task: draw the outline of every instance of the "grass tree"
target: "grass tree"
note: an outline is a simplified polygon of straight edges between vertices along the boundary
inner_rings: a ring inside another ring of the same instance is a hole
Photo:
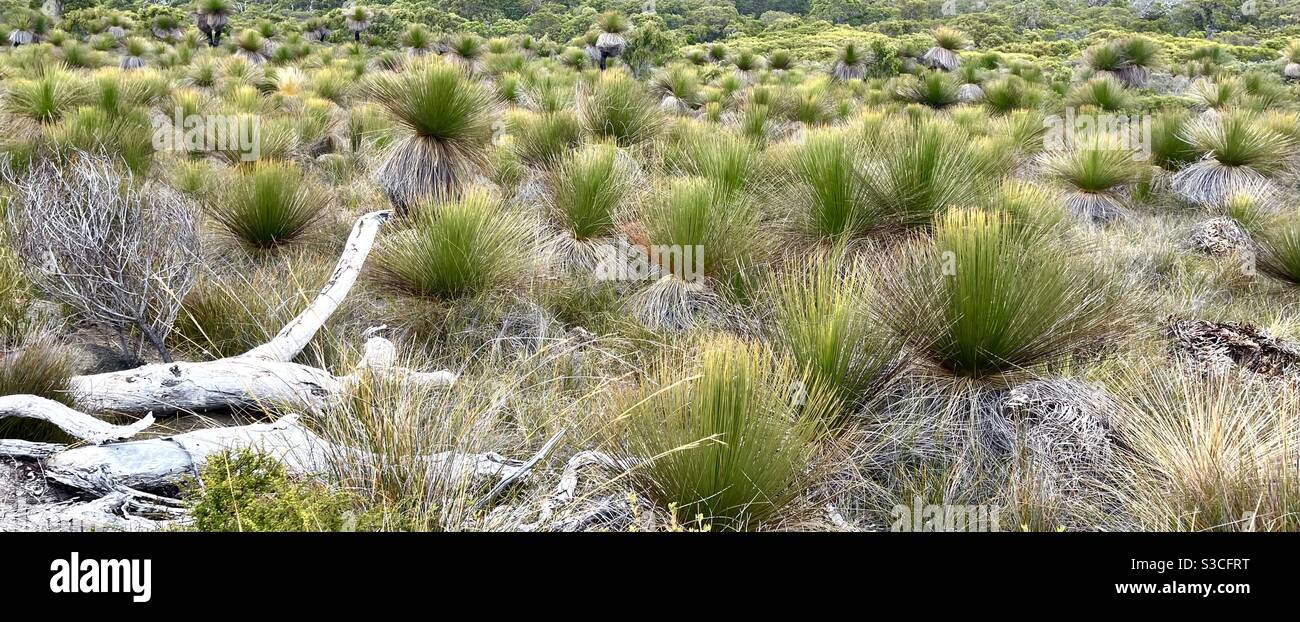
[[[244,29],[235,37],[236,54],[254,65],[261,65],[267,61],[267,40],[259,31],[252,29]]]
[[[727,288],[749,272],[766,251],[760,228],[760,212],[752,200],[742,195],[728,198],[713,180],[699,177],[675,177],[667,180],[640,204],[628,232],[631,243],[640,250],[649,284],[627,300],[627,310],[643,326],[656,330],[676,331],[728,321]]]
[[[1294,40],[1281,50],[1281,58],[1283,66],[1282,75],[1289,80],[1300,80],[1300,40]]]
[[[1186,122],[1181,133],[1202,157],[1199,161],[1175,173],[1171,180],[1171,187],[1179,196],[1190,203],[1212,207],[1221,207],[1227,198],[1235,194],[1255,192],[1268,185],[1277,176],[1287,170],[1296,146],[1293,139],[1268,127],[1252,114],[1243,111],[1213,115],[1203,115]]]
[[[233,3],[228,0],[198,0],[196,7],[196,26],[207,38],[209,46],[215,48],[220,44],[221,36],[228,26],[230,18],[234,11]]]
[[[387,237],[372,257],[372,277],[381,287],[400,294],[444,302],[483,295],[519,282],[524,278],[533,255],[531,244],[533,237],[532,227],[524,217],[508,210],[501,200],[485,189],[474,188],[455,200],[435,200],[416,211],[400,230]]]
[[[831,69],[831,74],[835,79],[845,82],[852,80],[861,79],[865,76],[867,65],[870,61],[868,52],[855,42],[847,42],[837,53],[837,58]]]
[[[697,71],[689,65],[675,64],[654,72],[650,82],[653,92],[660,97],[660,108],[667,113],[682,115],[691,113],[702,103],[701,94],[701,82]]]
[[[403,73],[381,72],[366,82],[363,89],[367,96],[386,109],[405,132],[405,136],[390,146],[375,173],[377,180],[399,213],[406,213],[418,204],[431,199],[454,196],[487,163],[493,137],[497,106],[491,90],[456,67],[435,59],[417,61]]]
[[[328,38],[330,34],[329,23],[324,18],[313,16],[304,21],[302,25],[302,31],[309,41],[320,42],[325,42]]]
[[[691,527],[736,530],[752,529],[778,518],[800,498],[820,439],[825,433],[822,422],[831,400],[814,390],[795,400],[800,376],[796,366],[763,347],[722,339],[706,344],[698,362],[684,370],[680,358],[666,356],[653,367],[650,380],[621,400],[623,438],[611,442],[629,457],[650,458],[635,470],[644,492],[661,507],[676,511],[676,520]]]
[[[119,65],[120,69],[128,70],[139,69],[145,67],[147,63],[145,58],[148,53],[149,49],[148,43],[144,40],[136,37],[129,37],[123,43],[123,55]]]
[[[608,248],[612,238],[618,233],[617,226],[620,214],[626,211],[628,201],[634,194],[633,163],[613,145],[597,143],[570,154],[559,165],[549,171],[546,178],[547,192],[545,206],[550,220],[561,231],[557,251],[560,263],[567,268],[589,273],[597,266],[602,248]]]
[[[730,198],[753,189],[763,170],[760,150],[754,143],[732,132],[721,132],[697,122],[683,122],[674,128],[673,134],[663,146],[662,156],[665,169],[675,175],[702,177],[713,181],[724,197]]]
[[[1293,210],[1274,212],[1252,197],[1239,195],[1228,200],[1227,213],[1248,232],[1252,240],[1255,263],[1259,270],[1277,279],[1300,286],[1300,214]]]
[[[786,49],[778,49],[773,51],[769,54],[768,61],[768,68],[775,72],[782,72],[787,71],[793,68],[795,63],[792,53]]]
[[[991,185],[990,172],[972,155],[964,131],[947,121],[935,120],[921,120],[908,123],[903,127],[869,141],[864,169],[863,197],[871,211],[905,227],[929,224],[935,216],[954,205],[972,205],[986,194]]]
[[[11,47],[40,43],[52,29],[53,25],[51,18],[41,11],[23,8],[18,8],[12,16],[6,16],[6,20],[10,29],[8,37]]]
[[[354,42],[360,43],[362,33],[369,29],[373,18],[373,14],[368,8],[357,6],[349,9],[345,13],[345,25],[352,34]]]
[[[1093,77],[1110,77],[1129,87],[1136,88],[1145,87],[1150,77],[1152,70],[1159,66],[1161,50],[1159,44],[1147,38],[1139,36],[1131,36],[1107,42],[1099,43],[1086,50],[1083,56],[1083,63],[1086,73]]]
[[[89,101],[90,91],[85,81],[79,76],[70,72],[54,69],[47,69],[37,77],[12,81],[7,87],[0,105],[6,112],[42,124],[48,124],[56,122],[76,107]]]
[[[1221,111],[1237,105],[1244,96],[1244,89],[1238,79],[1228,76],[1211,78],[1205,77],[1196,79],[1188,88],[1184,95],[1196,109]]]
[[[608,59],[618,57],[624,54],[628,46],[627,37],[631,31],[631,22],[623,15],[615,11],[608,11],[598,16],[595,26],[599,34],[593,46],[599,54],[598,63],[599,67],[602,71],[606,69]]]
[[[902,341],[879,318],[874,307],[873,293],[865,266],[838,247],[835,251],[819,253],[810,260],[791,266],[790,273],[777,278],[770,286],[774,296],[775,324],[778,339],[804,373],[812,391],[830,396],[836,402],[828,424],[837,426],[864,404],[901,368]]]
[[[984,83],[982,87],[983,91],[982,105],[991,112],[997,114],[1005,114],[1015,110],[1034,108],[1044,98],[1042,89],[1027,82],[1021,77],[1014,75],[1008,75]]]
[[[1137,153],[1118,136],[1099,135],[1082,144],[1063,145],[1043,153],[1042,163],[1045,176],[1059,185],[1067,192],[1065,199],[1067,208],[1078,217],[1087,221],[1100,223],[1109,222],[1123,214],[1126,194],[1131,185],[1138,181],[1142,171],[1142,164],[1137,158]]]
[[[1172,108],[1161,111],[1151,118],[1151,162],[1167,170],[1177,170],[1197,160],[1200,155],[1183,130],[1192,117],[1191,112],[1181,108]]]
[[[862,233],[879,224],[880,215],[867,200],[860,162],[862,143],[847,131],[840,129],[828,129],[810,133],[803,144],[790,157],[792,161],[788,169],[792,178],[793,191],[791,205],[793,211],[792,218],[796,230],[816,240],[831,240]]]
[[[423,24],[411,24],[401,35],[401,46],[406,49],[408,53],[414,56],[422,56],[432,51],[434,44],[433,36]]]
[[[754,80],[756,72],[760,70],[765,66],[766,62],[764,58],[749,48],[743,48],[733,60],[733,64],[739,77],[746,83],[750,83]]]
[[[507,128],[512,138],[511,148],[515,155],[526,165],[544,168],[552,167],[571,154],[582,142],[582,127],[575,113],[570,110],[558,110],[553,112],[539,114],[526,112],[519,112],[509,115],[507,122]]]
[[[597,79],[581,88],[577,104],[578,113],[584,129],[592,138],[599,140],[612,140],[621,146],[631,146],[649,141],[657,135],[663,122],[662,114],[645,86],[624,70],[602,72]]]
[[[943,109],[962,102],[961,90],[963,86],[950,74],[939,71],[929,71],[918,77],[908,75],[902,76],[896,90],[899,98],[907,102],[918,103],[936,109]]]
[[[919,62],[924,65],[933,69],[948,72],[955,71],[962,63],[958,52],[970,46],[970,40],[965,34],[958,30],[942,26],[933,30],[934,45],[919,57]]]
[[[1066,105],[1074,108],[1089,107],[1106,112],[1114,112],[1121,111],[1131,108],[1134,104],[1134,97],[1119,80],[1108,76],[1098,76],[1077,85],[1066,94]]]
[[[150,23],[150,30],[152,34],[156,39],[170,43],[175,43],[180,41],[184,34],[184,28],[180,17],[173,13],[159,13]]]
[[[290,163],[268,161],[256,163],[250,170],[233,172],[234,178],[208,202],[207,212],[232,236],[252,249],[266,250],[286,245],[301,239],[310,233],[323,219],[329,207],[325,194],[297,167]]]
[[[487,53],[485,44],[482,38],[472,33],[463,33],[451,38],[448,55],[469,72],[477,71],[482,67]]]
[[[1086,250],[1060,239],[1046,239],[1049,234],[1036,227],[1018,224],[1005,212],[961,207],[937,216],[932,240],[918,242],[880,270],[880,285],[889,323],[935,366],[958,376],[988,378],[1014,374],[1068,358],[1081,347],[1113,336],[1122,328],[1125,315],[1104,283],[1101,271],[1087,263]]]

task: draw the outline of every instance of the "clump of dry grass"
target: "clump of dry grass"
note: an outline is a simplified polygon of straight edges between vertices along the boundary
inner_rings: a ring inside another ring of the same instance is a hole
[[[1298,438],[1300,407],[1293,392],[1280,383],[1242,373],[1206,374],[1177,366],[1140,369],[1122,367],[1111,381],[1120,409],[1113,423],[1120,440],[1131,452],[1126,461],[1127,472],[1119,491],[1134,522],[1131,528],[1158,530],[1294,531],[1300,527],[1300,479],[1296,470],[1300,460]]]

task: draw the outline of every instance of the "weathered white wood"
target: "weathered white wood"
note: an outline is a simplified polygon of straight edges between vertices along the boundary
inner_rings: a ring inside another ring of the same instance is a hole
[[[290,405],[317,410],[342,388],[340,380],[325,370],[299,364],[240,357],[234,357],[207,362],[183,362],[148,365],[130,370],[75,377],[70,382],[79,408],[93,412],[108,412],[136,415],[151,411],[158,413],[183,413],[235,407]]]
[[[350,455],[353,459],[370,460],[370,455],[357,449],[335,445],[300,425],[296,416],[289,416],[273,423],[202,429],[169,437],[73,448],[51,456],[44,464],[47,477],[66,486],[101,494],[124,488],[146,491],[162,490],[176,486],[199,472],[213,456],[226,451],[251,450],[278,458],[292,474],[321,475],[328,471],[331,456]],[[470,454],[449,451],[423,456],[416,459],[444,471],[450,481],[467,481],[475,485],[494,480],[518,480],[533,464],[502,457],[496,453]]]
[[[130,437],[152,424],[155,418],[149,413],[139,420],[129,425],[117,426],[78,411],[56,401],[32,395],[8,395],[0,397],[0,419],[9,418],[26,418],[46,421],[56,426],[69,435],[92,444],[98,444]]]
[[[66,449],[64,444],[36,442],[14,439],[0,439],[0,456],[28,460],[37,460],[46,458]]]
[[[302,351],[328,319],[342,303],[354,284],[373,246],[380,225],[391,216],[391,211],[379,211],[366,214],[355,223],[330,279],[326,283],[308,308],[284,326],[275,337],[266,343],[242,355],[244,357],[286,362]]]
[[[349,380],[320,369],[290,362],[311,340],[338,307],[353,286],[374,243],[378,229],[391,213],[383,210],[362,216],[355,224],[333,274],[307,309],[287,324],[271,341],[241,355],[208,362],[185,362],[152,364],[129,370],[73,377],[69,383],[77,405],[81,410],[132,415],[184,413],[238,407],[285,405],[313,410],[323,408],[347,386]],[[366,366],[387,368],[401,373],[410,381],[442,385],[454,382],[457,376],[450,371],[418,372],[394,367],[395,349],[389,341],[376,337],[367,342]]]

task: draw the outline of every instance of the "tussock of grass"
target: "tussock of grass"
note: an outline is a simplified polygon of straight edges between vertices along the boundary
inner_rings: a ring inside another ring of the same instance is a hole
[[[826,393],[835,399],[837,407],[831,422],[842,423],[879,390],[901,367],[901,342],[879,318],[873,304],[873,294],[865,268],[841,251],[816,255],[808,265],[795,266],[793,273],[773,283],[771,289],[775,297],[776,329],[779,339],[806,374],[814,391]]]
[[[881,272],[882,298],[891,312],[887,320],[933,363],[953,373],[973,377],[997,376],[1067,359],[1081,346],[1110,338],[1122,327],[1122,309],[1100,281],[1104,275],[1083,263],[1081,249],[1059,240],[1048,241],[1036,227],[1015,227],[1007,215],[974,209],[959,209],[937,218],[933,242],[922,244]]]
[[[62,346],[46,338],[35,338],[11,351],[0,352],[0,395],[31,394],[72,405],[69,382],[73,374],[69,351]],[[54,426],[40,420],[12,418],[0,418],[0,438],[12,438],[32,441],[69,443],[74,440]]]
[[[775,362],[771,351],[726,340],[706,345],[698,366],[684,367],[677,358],[658,362],[653,369],[654,379],[642,389],[624,398],[621,418],[626,429],[623,441],[613,441],[630,455],[647,461],[634,470],[646,492],[662,507],[676,507],[679,519],[696,526],[741,530],[757,527],[790,508],[798,500],[799,486],[812,460],[828,400],[814,390],[802,395],[791,381],[800,377],[790,363]]]
[[[613,140],[621,146],[633,146],[652,139],[658,132],[662,123],[662,117],[658,107],[644,86],[625,72],[619,70],[605,71],[592,83],[583,87],[578,98],[578,114],[585,131],[593,138]]]
[[[228,233],[250,247],[257,249],[268,249],[289,244],[308,235],[327,213],[329,203],[323,192],[298,168],[292,165],[275,162],[259,162],[251,170],[236,172],[226,188],[208,203],[208,212]]]
[[[460,200],[436,202],[423,206],[415,212],[404,229],[392,233],[376,250],[371,259],[372,279],[387,289],[407,295],[438,300],[447,300],[484,294],[494,289],[517,283],[524,277],[531,259],[533,234],[529,223],[522,217],[506,209],[499,200],[485,190],[473,189]]]
[[[1124,369],[1112,380],[1121,408],[1114,424],[1122,441],[1134,450],[1129,467],[1133,470],[1123,491],[1127,510],[1142,529],[1193,531],[1293,531],[1300,527],[1300,479],[1295,471],[1297,463],[1298,408],[1293,394],[1259,377],[1199,373],[1178,366],[1145,370]]]

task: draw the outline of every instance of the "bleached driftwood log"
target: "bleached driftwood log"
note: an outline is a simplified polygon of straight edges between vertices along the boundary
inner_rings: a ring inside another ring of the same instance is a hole
[[[181,413],[272,404],[288,404],[317,411],[340,394],[348,381],[324,370],[291,362],[292,358],[301,352],[340,305],[354,284],[373,245],[379,227],[391,215],[390,211],[368,213],[356,222],[331,276],[308,308],[283,327],[272,340],[241,355],[208,362],[181,362],[146,365],[135,369],[75,377],[70,382],[76,405],[83,410],[133,415]],[[450,372],[438,372],[420,377],[424,381],[450,384],[456,377]]]
[[[72,395],[80,409],[143,416],[131,425],[116,426],[51,400],[29,395],[0,396],[0,418],[17,417],[47,421],[87,445],[70,448],[55,444],[7,440],[0,447],[0,455],[44,460],[47,476],[65,485],[98,493],[164,489],[197,472],[211,455],[226,450],[253,449],[278,457],[294,472],[322,473],[327,452],[352,451],[335,447],[299,425],[293,416],[268,424],[198,430],[173,437],[114,443],[131,437],[153,423],[153,413],[194,412],[243,406],[291,405],[314,412],[332,403],[365,374],[395,374],[408,382],[447,385],[457,378],[451,371],[417,372],[396,366],[396,349],[389,340],[371,336],[359,367],[350,375],[336,376],[327,371],[289,361],[305,347],[348,295],[372,247],[379,227],[391,214],[384,211],[366,214],[354,225],[336,268],[314,301],[267,343],[241,355],[208,362],[182,362],[148,365],[132,370],[74,377]],[[521,464],[493,455],[447,454],[427,457],[473,477],[515,475]]]
[[[228,451],[251,450],[279,459],[292,474],[319,475],[328,472],[331,457],[346,454],[362,460],[372,459],[363,451],[334,444],[300,425],[298,415],[287,416],[272,423],[201,429],[169,437],[125,441],[153,423],[152,415],[128,426],[114,426],[45,398],[21,395],[0,397],[0,418],[19,417],[46,420],[87,445],[69,448],[60,444],[7,441],[0,445],[0,456],[44,459],[44,474],[51,480],[76,489],[101,495],[166,490],[179,485],[185,478],[195,476],[212,456]],[[476,454],[441,452],[420,458],[444,471],[449,479],[479,484],[497,479],[499,489],[522,479],[558,441],[558,434],[548,441],[538,455],[527,461],[510,460],[494,453]]]

